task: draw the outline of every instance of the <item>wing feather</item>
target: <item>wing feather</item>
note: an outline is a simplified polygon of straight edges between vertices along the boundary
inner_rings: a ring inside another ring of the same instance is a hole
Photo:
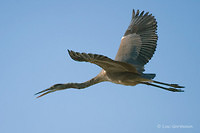
[[[115,61],[107,57],[102,55],[94,54],[88,53],[90,54],[85,53],[81,53],[72,51],[73,50],[68,50],[68,52],[71,58],[76,61],[80,61],[89,62],[97,65],[104,69],[106,71],[113,72],[117,71],[115,72],[129,72],[138,73],[136,69],[133,65],[123,62]]]
[[[156,20],[153,15],[148,13],[150,12],[143,13],[145,12],[143,11],[140,13],[138,9],[136,13],[135,14],[135,10],[133,10],[131,23],[130,24],[123,37],[122,38],[121,42],[120,47],[116,56],[115,60],[125,62],[134,65],[138,71],[143,72],[144,70],[144,65],[149,62],[149,61],[152,57],[156,49],[158,36],[157,35],[157,24]]]

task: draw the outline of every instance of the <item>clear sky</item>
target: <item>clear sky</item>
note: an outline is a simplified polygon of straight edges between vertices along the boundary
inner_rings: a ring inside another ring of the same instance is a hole
[[[5,133],[106,133],[156,133],[160,132],[167,133],[200,133],[200,118],[199,114],[200,110],[199,102],[200,89],[199,85],[200,79],[200,59],[200,38],[199,34],[200,28],[200,10],[199,12],[200,1],[196,0],[170,0],[166,1],[158,0],[151,1],[147,0],[82,0],[78,1],[74,0],[0,0],[0,64],[1,68],[0,73],[0,132]],[[50,94],[39,99],[35,99],[34,93],[47,88],[56,83],[77,82],[83,82],[97,75],[101,70],[98,66],[88,63],[75,62],[69,56],[66,50],[70,49],[75,51],[102,54],[114,59],[118,49],[121,38],[129,24],[131,19],[132,9],[138,9],[151,12],[156,18],[158,22],[158,46],[153,58],[145,67],[147,72],[157,74],[156,80],[172,83],[178,83],[186,87],[184,93],[175,93],[166,91],[158,88],[142,85],[138,85],[133,87],[113,84],[107,82],[98,84],[82,90],[71,89],[57,92]],[[180,126],[176,128],[173,126]]]

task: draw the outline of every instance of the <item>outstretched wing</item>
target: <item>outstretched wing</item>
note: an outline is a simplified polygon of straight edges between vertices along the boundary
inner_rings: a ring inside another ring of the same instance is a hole
[[[148,12],[144,14],[144,10],[140,13],[138,9],[136,15],[134,10],[133,9],[132,19],[130,24],[127,30],[121,40],[121,42],[120,47],[116,56],[115,60],[118,61],[127,62],[125,63],[133,64],[139,72],[143,72],[144,70],[144,65],[149,62],[149,61],[152,57],[156,48],[158,36],[157,35],[157,24],[156,20],[153,15],[148,13]]]
[[[105,71],[112,72],[123,72],[127,71],[135,73],[138,73],[136,69],[133,65],[123,62],[115,61],[107,57],[102,55],[94,54],[88,53],[90,54],[75,52],[71,50],[68,50],[68,52],[71,58],[76,61],[83,61],[92,63],[97,65],[104,69]]]

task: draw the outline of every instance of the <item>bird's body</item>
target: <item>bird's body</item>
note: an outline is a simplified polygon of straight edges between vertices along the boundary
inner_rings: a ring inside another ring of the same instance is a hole
[[[109,72],[104,71],[106,70],[102,70],[103,74],[104,72],[103,77],[104,77],[108,80],[107,81],[113,82],[113,83],[125,85],[130,86],[134,86],[138,84],[139,82],[140,80],[140,82],[143,81],[149,81],[152,79],[146,79],[141,77],[141,75],[135,73],[129,72],[113,72],[115,73]]]
[[[149,62],[153,55],[156,49],[158,36],[157,35],[157,23],[155,17],[148,13],[148,12],[144,14],[144,10],[140,13],[138,9],[136,13],[133,9],[132,20],[127,30],[121,40],[120,47],[114,60],[102,55],[88,53],[81,53],[68,50],[69,54],[72,59],[76,61],[80,61],[89,62],[97,65],[102,68],[101,72],[95,77],[83,83],[77,83],[57,84],[45,90],[39,92],[35,94],[44,93],[37,97],[39,97],[55,91],[60,90],[71,88],[82,89],[101,82],[106,81],[129,86],[134,86],[138,84],[144,84],[153,86],[161,88],[167,90],[175,92],[182,92],[183,90],[175,88],[185,88],[176,84],[171,84],[160,82],[153,80],[156,74],[144,74],[144,65]],[[160,85],[171,86],[168,88],[155,84],[162,84]]]

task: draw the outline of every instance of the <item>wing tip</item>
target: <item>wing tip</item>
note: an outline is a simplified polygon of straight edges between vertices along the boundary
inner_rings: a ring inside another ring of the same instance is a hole
[[[138,8],[135,12],[135,9],[133,9],[132,12],[132,19],[139,16],[148,16],[146,15],[151,16],[155,18],[156,17],[152,16],[152,12],[150,15],[149,12],[145,12],[144,10],[140,11]]]

